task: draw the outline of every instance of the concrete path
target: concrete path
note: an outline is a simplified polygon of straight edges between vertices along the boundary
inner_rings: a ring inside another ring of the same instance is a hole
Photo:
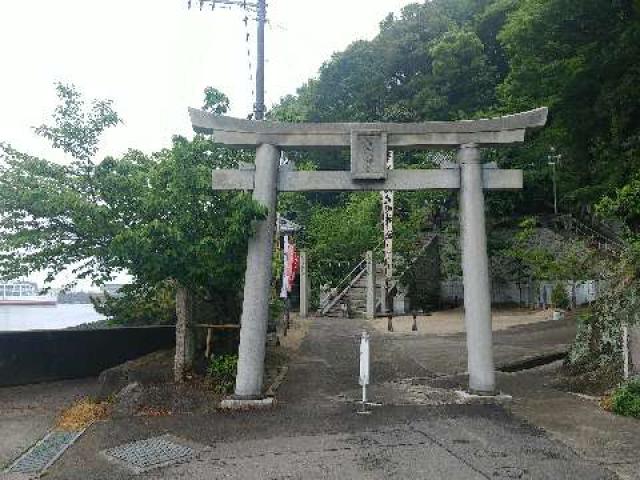
[[[106,460],[100,451],[131,441],[169,433],[201,447],[197,460],[140,475],[135,478],[192,479],[427,479],[615,479],[611,472],[576,455],[571,449],[495,406],[467,405],[435,405],[422,402],[390,402],[367,416],[357,415],[355,405],[348,400],[356,393],[358,335],[364,327],[372,333],[373,375],[375,384],[396,385],[395,381],[410,378],[427,383],[452,381],[464,368],[464,336],[440,337],[381,334],[362,321],[324,318],[315,321],[296,358],[292,360],[288,374],[278,393],[279,404],[274,410],[247,412],[218,412],[208,415],[178,415],[158,418],[142,417],[116,419],[93,425],[48,473],[47,479],[122,479],[134,477],[131,472]],[[525,325],[521,331],[507,330],[496,335],[499,362],[539,354],[544,335]],[[544,348],[556,348],[571,335],[571,325],[550,324],[537,327],[547,331],[548,341]]]
[[[559,363],[530,371],[513,374],[501,374],[500,379],[504,390],[512,394],[514,398],[512,409],[514,415],[523,418],[528,422],[544,429],[548,435],[559,440],[568,445],[587,460],[604,466],[618,474],[622,480],[640,480],[640,420],[620,416],[604,411],[598,404],[598,399],[561,391],[550,386],[556,371],[560,367]]]
[[[94,394],[97,383],[96,379],[83,379],[37,384],[25,386],[0,388],[0,473],[4,466],[12,462],[15,458],[41,438],[51,429],[58,413],[80,398]]]

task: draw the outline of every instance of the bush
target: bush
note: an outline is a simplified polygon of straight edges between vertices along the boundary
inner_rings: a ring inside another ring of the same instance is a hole
[[[238,357],[237,355],[222,355],[220,356],[214,356],[211,360],[207,372],[208,377],[212,380],[214,392],[221,394],[227,394],[233,391],[237,369]]]
[[[610,403],[612,411],[617,414],[631,417],[640,418],[640,380],[633,380],[618,388],[611,397]]]
[[[110,325],[130,326],[153,325],[164,325],[175,324],[175,286],[170,282],[163,282],[153,286],[140,283],[125,284],[115,295],[106,294],[103,299],[91,297],[95,310],[106,317]]]
[[[567,294],[565,286],[561,283],[557,283],[554,287],[551,294],[551,302],[554,308],[566,309],[569,305],[569,298]]]

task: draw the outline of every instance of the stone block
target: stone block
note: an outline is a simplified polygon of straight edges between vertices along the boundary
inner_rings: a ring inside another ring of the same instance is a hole
[[[397,315],[405,315],[408,311],[408,300],[405,295],[396,295],[393,299],[393,313]]]
[[[273,397],[268,397],[261,399],[240,399],[228,398],[221,401],[220,405],[220,409],[227,410],[246,410],[270,408],[274,407],[276,402]]]
[[[351,168],[352,178],[356,180],[385,180],[387,176],[386,160],[387,162],[387,134],[379,131],[363,131],[351,131]]]

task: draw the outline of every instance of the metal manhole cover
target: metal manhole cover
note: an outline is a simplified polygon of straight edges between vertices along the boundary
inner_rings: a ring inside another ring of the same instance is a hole
[[[65,432],[55,431],[49,433],[5,470],[6,473],[25,474],[41,474],[62,455],[67,448],[79,437],[82,432]]]
[[[126,466],[136,471],[140,472],[169,465],[190,459],[194,455],[194,450],[187,446],[179,444],[169,440],[165,435],[161,437],[156,437],[121,445],[105,451],[106,455],[115,459]]]

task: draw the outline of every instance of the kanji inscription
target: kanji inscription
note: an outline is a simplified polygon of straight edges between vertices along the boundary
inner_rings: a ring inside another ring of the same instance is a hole
[[[387,156],[387,134],[383,132],[367,131],[351,131],[351,168],[353,180],[383,180],[387,178],[386,162]]]

